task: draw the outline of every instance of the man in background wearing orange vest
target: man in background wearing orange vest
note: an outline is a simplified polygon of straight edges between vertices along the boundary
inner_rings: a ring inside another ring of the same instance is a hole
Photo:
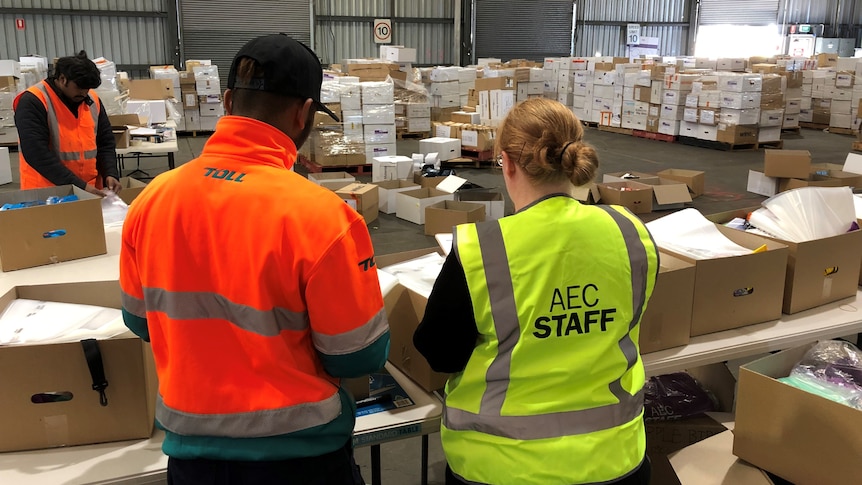
[[[239,51],[231,67],[224,102],[228,116],[221,118],[199,158],[155,178],[130,207],[123,228],[120,269],[125,325],[152,345],[159,381],[156,420],[166,432],[162,450],[168,455],[168,484],[299,484],[352,485],[363,483],[353,459],[352,442],[356,404],[339,379],[362,376],[383,367],[389,352],[389,331],[368,230],[362,217],[331,191],[314,184],[292,170],[299,148],[308,139],[317,109],[332,114],[320,102],[322,68],[316,55],[307,47],[283,34],[254,38]]]
[[[109,119],[97,95],[89,91],[101,85],[100,73],[95,65],[82,50],[78,55],[60,58],[55,64],[53,76],[31,87],[17,96],[14,101],[15,121],[19,134],[20,154],[20,185],[22,190],[70,184],[97,195],[104,195],[103,187],[116,193],[121,190],[115,150],[115,142]]]

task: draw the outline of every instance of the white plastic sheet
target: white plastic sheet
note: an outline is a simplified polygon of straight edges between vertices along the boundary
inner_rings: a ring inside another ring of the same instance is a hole
[[[73,342],[88,338],[109,338],[128,331],[123,322],[120,310],[94,306],[21,299],[17,299],[12,301],[0,317],[0,345],[18,345]]]
[[[856,218],[858,219],[862,219],[862,195],[856,194],[858,195],[854,195],[854,202],[856,214]]]
[[[648,223],[646,225],[658,246],[687,256],[693,259],[710,259],[751,254],[752,250],[735,243],[723,235],[711,221],[707,220],[697,209],[689,208],[671,214]]]
[[[128,210],[128,205],[114,193],[112,191],[106,190],[106,196],[101,201],[104,224],[107,227],[122,226]]]
[[[763,207],[752,213],[749,221],[751,225],[778,238],[793,242],[802,242],[831,237],[846,233],[857,219],[852,192],[849,187],[804,187],[780,193],[762,202]]]
[[[400,263],[382,268],[383,271],[397,277],[398,281],[404,286],[427,298],[430,294],[444,262],[444,258],[437,253],[431,253],[427,255]]]

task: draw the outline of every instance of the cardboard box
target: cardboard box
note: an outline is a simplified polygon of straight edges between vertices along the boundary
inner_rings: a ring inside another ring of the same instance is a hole
[[[591,182],[581,186],[574,187],[572,190],[572,196],[577,200],[585,204],[597,204],[601,199],[601,193],[596,183]]]
[[[603,174],[602,183],[629,181],[635,181],[643,184],[654,185],[659,183],[659,179],[658,175],[634,171],[624,171],[620,172],[616,172]],[[623,176],[628,175],[628,178]]]
[[[82,258],[106,253],[106,245],[100,198],[71,185],[0,193],[0,204],[34,201],[43,201],[52,196],[77,195],[79,201],[50,205],[45,205],[0,212],[0,270],[9,271]]]
[[[359,77],[359,82],[378,82],[385,81],[390,74],[391,70],[398,70],[397,64],[381,63],[351,63],[346,66],[348,76],[354,76]]]
[[[627,208],[636,214],[652,213],[653,197],[652,187],[642,183],[630,181],[624,181],[622,182],[613,182],[597,184],[600,192],[602,201],[608,204],[621,205]]]
[[[696,275],[691,330],[692,337],[777,319],[781,316],[785,275],[788,256],[788,246],[769,239],[716,224],[717,229],[726,237],[737,244],[753,250],[766,246],[768,250],[746,255],[694,260],[686,256],[667,251],[677,257],[696,264]]]
[[[819,396],[783,383],[776,379],[788,376],[793,368],[814,344],[810,344],[777,353],[744,365],[740,369],[733,451],[736,456],[794,483],[826,485],[842,485],[859,482],[858,459],[862,454],[862,435],[852,431],[862,424],[862,412],[849,406],[831,401]]]
[[[396,194],[396,216],[419,225],[425,224],[425,209],[429,206],[441,201],[450,200],[454,200],[454,195],[434,188],[422,188],[408,191],[400,192]]]
[[[141,79],[139,80],[131,80],[129,84],[129,98],[136,100],[162,100],[174,98],[173,83],[170,79]]]
[[[308,180],[314,183],[335,191],[348,185],[355,183],[355,177],[347,172],[322,172],[318,173],[308,173]]]
[[[753,193],[767,197],[775,196],[779,191],[778,185],[779,183],[779,178],[770,177],[765,175],[761,172],[750,170],[747,181],[747,191]]]
[[[764,175],[771,177],[781,177],[806,179],[811,169],[811,153],[807,150],[772,150],[768,149],[764,151]]]
[[[423,154],[434,153],[438,154],[439,160],[444,161],[461,157],[461,140],[456,138],[445,138],[435,137],[426,139],[419,140],[419,152]]]
[[[417,171],[413,175],[413,182],[420,186],[422,188],[436,188],[438,184],[445,180],[448,177],[444,176],[430,177],[424,177],[422,173]]]
[[[458,201],[477,203],[481,204],[485,206],[485,220],[496,220],[505,216],[505,202],[502,193],[496,192],[489,192],[482,190],[466,190],[455,193]]]
[[[100,406],[98,393],[92,389],[93,382],[80,342],[0,347],[0,359],[6,369],[18,369],[20,372],[5,372],[0,400],[4,412],[0,420],[4,433],[0,434],[0,451],[28,450],[145,438],[151,437],[154,422],[157,381],[150,346],[134,335],[127,333],[120,336],[99,341],[105,375],[109,385],[106,391],[108,406]],[[26,286],[15,287],[0,298],[0,313],[16,298],[94,305],[115,308],[121,308],[119,284],[115,281]],[[69,401],[32,404],[33,397],[45,392],[70,392],[72,397]]]
[[[372,182],[375,183],[380,181],[398,179],[407,180],[411,177],[413,170],[413,161],[410,157],[394,155],[394,156],[375,157],[372,161]]]
[[[734,434],[730,430],[726,430],[689,446],[671,454],[669,458],[678,480],[681,485],[775,485],[766,472],[737,458],[732,452]]]
[[[660,269],[654,290],[640,324],[640,352],[643,354],[689,344],[695,280],[695,265],[666,253],[660,256]]]
[[[413,334],[424,316],[427,298],[399,284],[384,296],[385,308],[390,326],[390,350],[389,361],[421,387],[428,392],[443,388],[448,378],[447,374],[437,373],[432,370],[423,356],[418,351],[413,344]],[[426,255],[430,253],[440,253],[437,247],[379,256],[375,257],[378,268],[384,268],[391,265]]]
[[[136,197],[140,194],[147,185],[146,183],[130,177],[121,177],[119,181],[122,187],[121,192],[117,195],[127,204],[131,204]]]
[[[758,140],[758,131],[759,129],[757,125],[733,125],[721,123],[718,127],[717,136],[717,141],[728,144],[739,145],[756,144]]]
[[[334,192],[343,199],[365,219],[366,224],[370,223],[378,218],[379,211],[378,207],[379,201],[378,187],[376,185],[359,183],[354,183],[339,189]]]
[[[484,221],[486,216],[485,211],[485,206],[482,204],[449,200],[444,200],[427,206],[425,210],[425,234],[431,236],[440,233],[453,233],[453,227],[462,224]]]
[[[422,188],[418,185],[408,180],[396,180],[385,180],[374,183],[378,186],[379,211],[387,214],[396,213],[396,193]]]
[[[114,136],[115,144],[115,148],[128,148],[130,143],[130,131],[128,127],[123,125],[124,126],[112,126],[111,129]]]
[[[9,154],[9,147],[0,147],[0,185],[8,184],[12,182],[12,178],[11,165]]]
[[[682,169],[668,169],[658,172],[656,175],[661,178],[670,180],[674,180],[685,183],[688,188],[692,198],[698,197],[704,193],[705,187],[705,173],[701,171]]]
[[[653,205],[653,210],[672,210],[685,208],[685,203],[692,202],[687,185],[683,183],[673,180],[659,179],[658,183],[652,186],[654,198]]]

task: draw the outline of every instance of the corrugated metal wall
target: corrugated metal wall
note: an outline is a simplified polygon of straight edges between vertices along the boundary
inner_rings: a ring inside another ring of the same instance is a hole
[[[417,49],[417,65],[453,64],[457,62],[455,51],[455,0],[415,1],[411,0],[361,0],[356,1],[314,0],[314,7],[314,48],[324,63],[339,63],[346,58],[378,57],[380,44],[373,43],[372,20],[376,18],[392,18],[392,45],[403,45]],[[359,17],[354,20],[346,17]]]
[[[187,59],[209,59],[218,66],[222,87],[226,85],[229,68],[234,56],[247,41],[262,34],[278,33],[283,32],[306,44],[310,44],[310,8],[308,0],[242,0],[180,0],[183,61]]]
[[[166,30],[166,15],[154,15],[159,12],[166,12],[167,0],[83,0],[79,1],[63,0],[0,0],[0,58],[16,58],[22,55],[37,54],[50,58],[71,55],[84,48],[91,57],[104,56],[119,65],[148,65],[170,63],[167,55],[166,43],[169,36]],[[18,17],[25,20],[25,30],[17,30],[14,23]],[[91,11],[77,14],[74,10]],[[142,12],[137,17],[133,12]]]
[[[778,18],[779,0],[701,0],[698,24],[703,25],[718,25],[722,24],[743,25],[766,25],[775,24]]]
[[[778,19],[784,21],[783,12],[786,12],[786,23],[830,24],[834,22],[836,11],[840,14],[838,21],[843,24],[862,24],[862,0],[782,0],[782,18]]]
[[[522,58],[541,62],[545,57],[570,56],[572,42],[573,0],[547,0],[539,2],[535,0],[475,0],[475,47],[476,57],[495,57],[505,60]]]
[[[575,55],[592,56],[598,52],[606,56],[626,56],[625,33],[626,23],[640,23],[642,27],[641,36],[659,37],[659,52],[663,55],[685,55],[688,49],[689,21],[688,0],[622,0],[610,2],[605,0],[583,0],[577,2],[577,21],[575,29]]]

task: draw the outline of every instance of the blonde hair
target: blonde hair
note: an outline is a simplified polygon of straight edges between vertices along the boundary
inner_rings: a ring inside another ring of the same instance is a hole
[[[543,98],[537,98],[522,102],[513,107],[501,125],[497,139],[498,148],[506,153],[510,161],[519,165],[535,184],[554,183],[566,180],[577,186],[583,185],[593,180],[598,166],[598,158],[595,149],[582,141],[584,131],[580,121],[571,110],[559,102]]]

